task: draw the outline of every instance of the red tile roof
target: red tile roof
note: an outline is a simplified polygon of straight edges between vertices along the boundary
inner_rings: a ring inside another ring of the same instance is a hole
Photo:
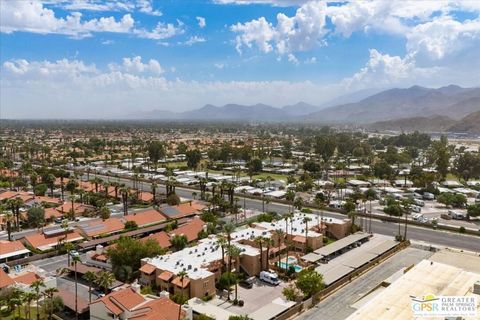
[[[15,284],[15,283],[5,271],[1,268],[0,269],[0,289],[2,289],[11,285]]]
[[[187,222],[171,232],[172,236],[173,234],[178,235],[182,235],[182,234],[186,236],[189,242],[193,241],[198,239],[198,234],[203,228],[205,224],[200,218],[196,218]]]
[[[87,237],[93,237],[98,236],[104,234],[108,234],[121,231],[124,229],[124,225],[120,218],[110,218],[109,219],[103,220],[93,221],[89,223],[85,226],[81,226],[79,227],[82,231]]]
[[[171,219],[184,217],[196,215],[201,213],[201,212],[206,206],[196,201],[191,201],[175,206],[168,206],[160,207],[159,210],[166,218],[171,218]]]
[[[117,316],[126,311],[131,310],[145,301],[142,295],[138,293],[131,287],[113,292],[99,299],[92,303],[103,303],[107,309]]]
[[[164,231],[161,231],[154,234],[149,235],[148,237],[142,238],[142,241],[146,241],[150,239],[152,239],[156,241],[162,248],[169,248],[171,245],[170,238],[168,234]]]
[[[152,265],[147,263],[148,264],[145,264],[138,270],[148,275],[149,275],[156,271],[156,267]]]
[[[26,272],[16,277],[12,278],[16,283],[21,283],[26,285],[30,285],[35,281],[43,278],[40,277],[40,276],[33,272],[29,272]]]
[[[149,209],[151,210],[147,210],[130,214],[123,218],[127,221],[135,221],[138,226],[140,227],[152,225],[166,220],[164,216],[154,209]]]
[[[0,256],[11,254],[11,255],[16,253],[17,252],[23,251],[27,250],[23,244],[19,241],[12,241],[12,242],[4,240],[0,240]]]
[[[58,244],[59,240],[63,240],[66,236],[62,233],[58,234],[59,235],[47,237],[42,233],[36,233],[36,234],[25,236],[24,240],[25,239],[32,247],[40,249],[47,249],[47,247],[52,247]],[[67,233],[66,242],[72,242],[83,239],[83,238],[77,230]]]
[[[129,318],[131,320],[177,320],[178,318],[180,305],[177,304],[168,298],[163,297],[159,299],[151,300],[135,308],[135,310]],[[180,311],[182,312],[180,319],[183,319],[184,311]]]

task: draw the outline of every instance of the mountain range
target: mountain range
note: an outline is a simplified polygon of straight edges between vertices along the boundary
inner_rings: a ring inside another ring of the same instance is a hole
[[[279,108],[264,104],[249,105],[229,104],[222,106],[216,106],[208,104],[198,109],[182,112],[176,112],[157,110],[137,113],[127,118],[131,119],[170,120],[214,121],[295,122],[330,124],[352,124],[365,126],[378,129],[390,127],[401,128],[405,130],[420,128],[430,131],[439,131],[446,130],[460,122],[470,120],[465,116],[480,111],[480,88],[463,88],[454,84],[436,89],[417,86],[413,86],[409,88],[396,88],[379,91],[375,90],[365,90],[337,98],[321,106],[317,106],[302,102],[292,105],[287,105]]]

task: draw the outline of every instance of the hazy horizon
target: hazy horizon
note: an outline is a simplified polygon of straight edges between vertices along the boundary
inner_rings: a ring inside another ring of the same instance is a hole
[[[245,0],[218,0],[193,2],[133,0],[107,2],[98,0],[22,1],[2,1],[0,8],[0,118],[33,119],[114,119],[138,112],[156,110],[178,112],[197,109],[207,104],[221,106],[229,103],[247,105],[261,103],[277,107],[303,102],[319,106],[337,97],[368,89],[391,88],[406,88],[416,85],[436,88],[452,84],[464,87],[479,87],[480,80],[480,1],[359,1],[336,3],[325,1]]]

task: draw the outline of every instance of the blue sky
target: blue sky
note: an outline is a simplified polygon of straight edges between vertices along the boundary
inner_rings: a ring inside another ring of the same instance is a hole
[[[153,109],[179,111],[197,108],[208,103],[218,104],[235,103],[253,104],[260,102],[279,106],[303,101],[319,105],[339,95],[370,88],[406,87],[417,84],[436,87],[453,83],[465,86],[478,86],[480,81],[480,1],[360,1],[335,3],[323,1],[267,0],[160,1],[138,0],[105,1],[97,0],[54,0],[22,1],[2,1],[0,12],[1,116],[10,118],[63,117],[79,118],[112,117]]]

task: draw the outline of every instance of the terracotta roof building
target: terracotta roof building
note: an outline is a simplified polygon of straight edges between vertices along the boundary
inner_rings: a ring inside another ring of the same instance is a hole
[[[165,297],[154,299],[144,297],[132,288],[128,287],[113,292],[95,301],[90,304],[90,315],[91,319],[100,319],[104,320],[111,319],[124,319],[147,320],[174,320],[178,319],[178,314],[180,306],[169,299]]]
[[[124,225],[120,218],[116,218],[108,218],[110,219],[93,221],[79,226],[79,230],[80,228],[82,234],[89,238],[93,238],[97,237],[101,235],[108,235],[120,232],[120,231],[124,230]]]
[[[195,201],[188,201],[190,202],[180,204],[175,206],[163,206],[159,208],[160,213],[168,219],[175,219],[197,215],[201,214],[205,206],[199,202]]]
[[[11,260],[20,259],[25,257],[29,255],[30,254],[30,250],[26,249],[22,242],[18,241],[12,241],[12,242],[4,240],[0,240],[0,262],[5,262]]]
[[[127,216],[124,217],[125,221],[132,221],[136,222],[137,226],[140,227],[144,227],[156,224],[162,222],[166,220],[166,218],[156,210],[154,209],[150,209],[144,211],[132,213]]]

